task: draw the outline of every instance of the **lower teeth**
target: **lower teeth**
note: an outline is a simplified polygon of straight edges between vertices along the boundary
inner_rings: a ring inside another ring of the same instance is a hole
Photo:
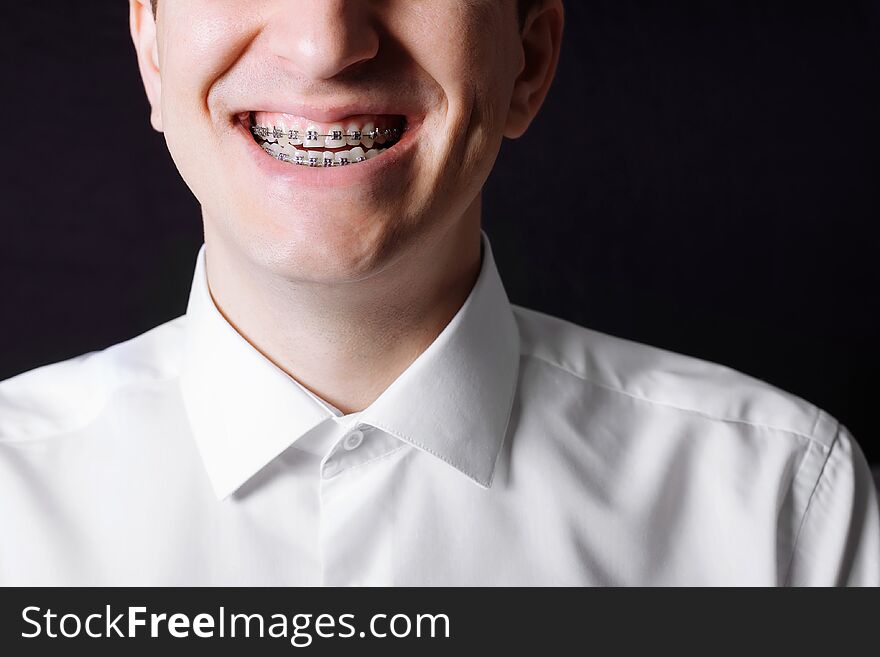
[[[320,151],[296,151],[292,154],[281,150],[274,142],[268,142],[261,145],[264,151],[279,161],[302,166],[321,168],[345,166],[363,162],[377,156],[387,150],[387,148],[364,150],[355,148],[356,152],[348,151],[340,153]]]

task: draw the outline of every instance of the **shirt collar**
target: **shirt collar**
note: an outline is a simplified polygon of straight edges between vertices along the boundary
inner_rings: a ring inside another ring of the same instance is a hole
[[[507,428],[519,370],[519,331],[495,262],[487,234],[481,229],[482,261],[478,277],[464,304],[438,336],[390,386],[361,413],[358,421],[378,428],[449,464],[483,487],[491,487],[496,462]],[[329,406],[261,354],[230,325],[215,306],[207,286],[204,244],[198,255],[185,321],[185,354],[181,377],[183,399],[197,445],[217,497],[225,498],[298,439],[335,414]]]

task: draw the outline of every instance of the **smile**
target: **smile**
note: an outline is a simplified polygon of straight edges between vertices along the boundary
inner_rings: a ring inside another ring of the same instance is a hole
[[[339,123],[325,124],[313,122],[306,118],[287,114],[262,112],[250,112],[250,131],[257,144],[269,155],[280,161],[307,167],[338,167],[361,163],[380,156],[398,142],[406,130],[406,121],[403,116],[385,115],[367,115],[352,117]]]

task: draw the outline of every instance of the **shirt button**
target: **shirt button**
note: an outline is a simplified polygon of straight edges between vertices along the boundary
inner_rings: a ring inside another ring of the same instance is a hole
[[[349,451],[356,449],[360,446],[364,438],[364,431],[357,429],[353,431],[344,439],[343,444],[344,448]]]

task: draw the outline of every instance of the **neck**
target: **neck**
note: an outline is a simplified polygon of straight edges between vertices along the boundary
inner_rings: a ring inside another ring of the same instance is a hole
[[[434,340],[462,306],[477,279],[481,263],[480,242],[480,210],[478,199],[458,222],[441,234],[426,234],[410,241],[393,263],[372,276],[334,285],[286,278],[254,262],[209,229],[210,223],[206,221],[206,266],[210,292],[220,312],[251,345],[305,387],[344,413],[361,411],[376,399]]]

